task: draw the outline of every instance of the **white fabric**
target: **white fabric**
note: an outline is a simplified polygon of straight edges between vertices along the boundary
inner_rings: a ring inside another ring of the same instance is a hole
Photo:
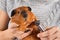
[[[56,26],[60,27],[60,1],[58,0],[47,0],[49,1],[43,0],[0,0],[0,8],[6,11],[10,17],[11,13],[11,11],[15,8],[22,6],[30,6],[32,8],[32,12],[34,12],[34,13],[40,21],[40,27],[41,25],[43,30],[46,26]]]

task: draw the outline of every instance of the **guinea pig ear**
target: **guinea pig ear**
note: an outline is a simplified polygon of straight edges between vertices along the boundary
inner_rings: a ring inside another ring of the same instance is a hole
[[[32,10],[29,6],[28,9],[30,12]]]
[[[11,17],[14,16],[15,12],[15,10],[12,10],[11,15]]]

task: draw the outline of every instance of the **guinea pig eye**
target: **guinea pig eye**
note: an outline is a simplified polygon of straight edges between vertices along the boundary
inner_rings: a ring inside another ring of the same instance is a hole
[[[31,11],[31,9],[32,8],[28,7],[28,10]]]

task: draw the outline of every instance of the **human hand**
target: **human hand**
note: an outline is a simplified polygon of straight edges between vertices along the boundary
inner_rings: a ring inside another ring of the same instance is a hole
[[[6,40],[4,39],[9,40],[19,40],[24,38],[29,35],[32,31],[32,29],[30,28],[25,30],[30,30],[28,32],[24,32],[17,29],[18,25],[15,23],[11,23],[9,28],[6,30],[2,32],[2,30],[0,34],[2,34],[0,35],[1,37],[0,38],[2,40]],[[1,35],[5,35],[4,36],[3,38]]]
[[[39,33],[37,36],[42,40],[60,40],[60,29],[59,28],[54,26],[55,27],[48,28],[43,32]]]

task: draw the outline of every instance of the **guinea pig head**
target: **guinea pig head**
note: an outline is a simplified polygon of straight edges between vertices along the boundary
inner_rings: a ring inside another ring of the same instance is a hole
[[[31,12],[31,8],[29,7],[24,6],[17,8],[13,10],[12,9],[11,16],[11,20],[10,21],[15,23],[19,25],[19,28],[18,29],[22,31],[25,31],[28,26],[29,25],[36,20],[36,16]]]

